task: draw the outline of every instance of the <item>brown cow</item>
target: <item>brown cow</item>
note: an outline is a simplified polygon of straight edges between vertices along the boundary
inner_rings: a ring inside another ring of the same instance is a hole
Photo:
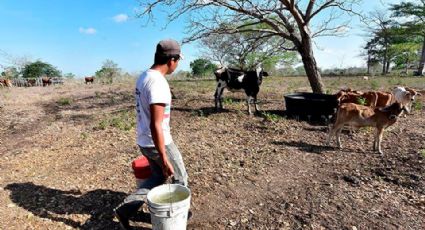
[[[92,85],[94,81],[94,77],[85,77],[85,82],[86,84],[91,83]]]
[[[335,135],[337,140],[337,144],[339,148],[343,148],[340,141],[340,134],[345,124],[352,126],[361,127],[367,126],[376,128],[375,139],[373,145],[373,150],[377,150],[381,154],[383,153],[381,149],[381,143],[384,129],[394,124],[401,113],[406,110],[404,106],[397,102],[396,102],[391,105],[387,107],[383,108],[374,108],[366,106],[356,104],[352,103],[345,103],[341,105],[338,109],[335,123],[329,131],[329,135],[327,139],[327,144],[330,145],[331,137]]]
[[[347,90],[343,90],[339,91],[336,95],[337,99],[340,104],[345,103],[351,103],[360,104],[368,106],[374,107],[376,106],[377,96],[376,92],[370,91],[372,92],[366,92],[364,93],[360,91],[351,91],[351,89]]]
[[[52,84],[52,81],[50,77],[44,77],[40,80],[42,80],[43,87],[48,86]]]
[[[381,108],[387,107],[388,106],[392,104],[395,100],[393,94],[388,92],[376,91],[377,96],[376,107]]]
[[[9,79],[0,79],[0,86],[8,87],[12,87],[13,85],[11,80]]]
[[[27,86],[31,87],[36,85],[37,81],[36,79],[27,79]]]

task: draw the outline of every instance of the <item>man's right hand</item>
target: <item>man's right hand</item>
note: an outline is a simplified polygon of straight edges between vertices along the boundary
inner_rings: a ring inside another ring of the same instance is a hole
[[[162,170],[163,170],[163,173],[166,178],[167,179],[172,176],[173,176],[174,172],[174,169],[171,163],[166,159],[164,159]]]

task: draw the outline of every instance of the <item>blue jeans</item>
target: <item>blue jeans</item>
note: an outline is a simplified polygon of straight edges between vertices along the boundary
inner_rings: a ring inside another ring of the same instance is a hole
[[[157,150],[153,147],[143,147],[139,146],[142,154],[148,159],[150,166],[151,172],[151,176],[138,186],[137,190],[133,193],[126,197],[123,202],[114,210],[127,218],[134,216],[145,201],[148,192],[153,188],[157,186],[161,185],[165,183],[166,179],[162,171],[162,161],[160,156]],[[179,184],[186,186],[188,185],[188,177],[181,154],[178,149],[176,145],[172,142],[171,144],[165,146],[166,148],[166,153],[169,161],[172,165],[174,169],[174,174],[172,179],[172,183]]]

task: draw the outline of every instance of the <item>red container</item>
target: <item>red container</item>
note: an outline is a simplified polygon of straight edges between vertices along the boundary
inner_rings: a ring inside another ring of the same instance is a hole
[[[134,160],[133,159],[132,166],[136,179],[140,179],[143,180],[149,178],[151,174],[151,172],[148,159],[144,156],[143,155],[138,158]]]

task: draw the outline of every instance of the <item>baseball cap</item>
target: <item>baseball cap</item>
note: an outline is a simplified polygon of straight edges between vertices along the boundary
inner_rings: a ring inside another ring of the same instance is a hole
[[[181,53],[180,44],[179,46],[178,42],[172,39],[164,39],[166,40],[162,40],[157,44],[156,51],[156,55],[167,56],[175,55],[179,55],[180,59],[183,59],[183,55]]]

